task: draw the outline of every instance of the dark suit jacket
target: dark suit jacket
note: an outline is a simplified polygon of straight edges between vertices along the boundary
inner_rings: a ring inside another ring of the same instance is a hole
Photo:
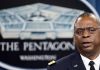
[[[86,70],[86,69],[81,58],[80,54],[77,52],[76,52],[72,54],[64,57],[60,59],[54,64],[47,67],[47,70]]]
[[[1,67],[0,66],[0,70],[8,70],[6,69],[5,69]]]

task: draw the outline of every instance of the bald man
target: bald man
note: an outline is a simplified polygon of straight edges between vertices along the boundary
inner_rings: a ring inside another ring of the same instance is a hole
[[[100,67],[100,38],[99,40],[100,36],[100,23],[98,18],[92,13],[84,12],[86,13],[81,14],[76,20],[74,26],[74,33],[73,40],[75,44],[76,52],[73,53],[60,59],[56,61],[53,61],[49,63],[48,64],[47,70],[100,70],[99,65]]]

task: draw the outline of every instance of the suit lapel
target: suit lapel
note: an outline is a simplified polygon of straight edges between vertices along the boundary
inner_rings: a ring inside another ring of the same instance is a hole
[[[100,70],[100,66],[99,65],[99,70]]]
[[[80,54],[77,52],[76,52],[74,57],[73,58],[72,64],[73,70],[86,70],[86,69],[81,58]]]

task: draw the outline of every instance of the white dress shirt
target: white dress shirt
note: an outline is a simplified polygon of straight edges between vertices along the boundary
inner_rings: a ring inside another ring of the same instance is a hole
[[[86,70],[90,70],[90,66],[89,63],[91,60],[84,56],[80,54],[84,64],[86,68]],[[94,63],[95,70],[99,70],[100,62],[100,55],[95,59],[91,61],[94,61],[95,65]]]

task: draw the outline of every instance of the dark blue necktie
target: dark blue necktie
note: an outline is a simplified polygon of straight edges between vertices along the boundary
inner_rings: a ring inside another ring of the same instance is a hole
[[[90,70],[95,70],[94,64],[96,64],[92,61],[89,62],[90,68]]]

